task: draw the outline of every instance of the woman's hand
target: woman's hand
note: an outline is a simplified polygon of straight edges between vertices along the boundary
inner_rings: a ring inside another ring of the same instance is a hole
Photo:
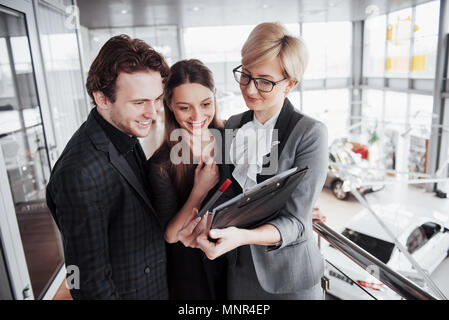
[[[219,179],[219,171],[217,165],[213,159],[209,158],[206,162],[201,159],[196,168],[195,173],[193,191],[198,193],[200,195],[205,196],[209,191],[211,189],[218,183]]]
[[[208,214],[203,215],[203,217],[196,217],[198,211],[195,207],[192,212],[192,214],[186,221],[182,227],[177,234],[177,239],[182,242],[184,246],[194,248],[198,248],[197,238],[202,234],[207,234],[208,219],[210,215]]]
[[[313,208],[312,213],[312,223],[324,223],[327,221],[327,217],[321,212],[319,208]]]
[[[208,239],[208,233],[203,233],[197,237],[197,243],[199,247],[206,255],[211,261],[222,255],[242,245],[245,245],[246,243],[245,229],[241,229],[234,227],[229,227],[224,229],[214,229],[210,230],[209,234],[210,238],[215,239],[219,239],[215,242],[213,242]]]

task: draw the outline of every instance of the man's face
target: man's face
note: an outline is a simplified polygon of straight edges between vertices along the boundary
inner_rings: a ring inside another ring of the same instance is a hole
[[[162,77],[158,71],[147,70],[130,73],[120,73],[116,81],[116,99],[114,103],[108,102],[108,121],[117,128],[130,136],[145,137],[149,134],[152,121],[155,121],[158,113],[162,105],[162,98],[163,90]]]

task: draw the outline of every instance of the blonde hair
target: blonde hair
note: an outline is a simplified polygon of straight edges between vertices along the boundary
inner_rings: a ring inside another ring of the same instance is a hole
[[[308,52],[303,40],[289,34],[287,30],[279,23],[275,22],[269,23],[262,23],[256,26],[252,31],[243,46],[241,51],[242,59],[242,64],[247,67],[257,64],[279,57],[282,68],[286,77],[291,80],[300,81],[304,73],[308,60]]]

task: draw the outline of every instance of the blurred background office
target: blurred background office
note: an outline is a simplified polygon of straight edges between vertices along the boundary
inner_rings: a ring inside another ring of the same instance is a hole
[[[318,203],[328,217],[328,224],[340,232],[348,229],[347,222],[366,208],[352,194],[347,178],[350,174],[360,190],[377,191],[365,196],[371,205],[385,204],[398,206],[390,215],[409,225],[398,213],[407,206],[422,207],[419,212],[408,212],[408,217],[424,217],[418,229],[427,222],[438,223],[443,237],[435,244],[447,254],[449,247],[445,231],[449,226],[449,203],[446,197],[448,191],[449,127],[447,68],[448,55],[449,9],[445,0],[246,0],[183,0],[0,0],[0,299],[38,299],[69,298],[64,283],[65,270],[60,235],[45,204],[45,188],[52,167],[72,135],[85,120],[92,107],[84,88],[87,71],[102,45],[112,36],[122,34],[143,39],[166,57],[170,65],[183,58],[199,58],[213,71],[216,83],[220,117],[224,119],[247,110],[231,70],[240,64],[240,49],[254,26],[263,21],[280,21],[293,34],[304,38],[310,53],[310,61],[303,80],[288,97],[301,112],[325,122],[329,130],[330,175]],[[333,292],[333,298],[369,297],[360,288],[381,294],[376,298],[398,298],[365,279],[343,279],[350,287]],[[448,259],[432,258],[439,263],[424,268],[439,289],[449,297],[449,282],[442,275],[449,267]],[[148,138],[142,140],[147,157],[151,155],[162,138],[163,122],[161,113]],[[433,291],[424,275],[409,276],[424,289]],[[338,271],[329,269],[328,276],[337,288],[343,276]],[[419,246],[425,248],[435,236],[428,235]],[[382,238],[377,231],[364,231],[373,239]],[[431,259],[423,253],[415,258],[418,262]],[[359,294],[345,295],[345,291],[361,290]],[[345,264],[338,256],[332,265]],[[434,222],[435,211],[441,219]],[[405,268],[394,265],[398,272]]]

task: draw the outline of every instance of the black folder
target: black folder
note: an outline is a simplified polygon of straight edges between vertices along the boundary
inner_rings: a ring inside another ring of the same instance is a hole
[[[307,168],[299,169],[296,167],[278,174],[251,188],[231,199],[213,209],[211,213],[212,214],[211,229],[224,228],[232,226],[249,229],[257,227],[264,224],[277,216],[280,210],[284,205],[309,169]]]

